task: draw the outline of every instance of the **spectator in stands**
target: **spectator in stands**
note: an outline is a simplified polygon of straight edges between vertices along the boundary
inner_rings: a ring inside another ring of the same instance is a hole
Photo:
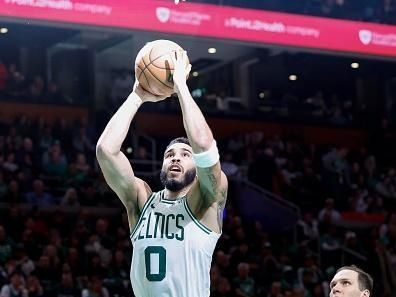
[[[54,138],[55,139],[59,140],[61,148],[66,152],[72,153],[72,142],[70,141],[73,137],[73,134],[71,125],[69,121],[65,118],[60,118],[59,120],[55,122],[52,134]]]
[[[312,213],[310,212],[305,212],[301,221],[301,218],[297,223],[298,232],[298,236],[299,242],[306,241],[316,240],[319,238],[319,234],[318,221],[314,218]]]
[[[26,94],[25,81],[25,77],[19,70],[18,72],[17,65],[14,63],[10,63],[12,64],[9,64],[8,72],[8,76],[7,87],[9,95],[13,96],[14,97],[20,97]]]
[[[257,258],[257,282],[265,288],[268,288],[272,282],[278,280],[280,275],[280,264],[278,260],[274,254],[273,255],[272,244],[268,241],[262,243],[261,249],[260,253]]]
[[[82,205],[87,206],[99,206],[103,205],[103,202],[97,194],[97,190],[94,185],[92,181],[88,181],[82,185],[81,188],[81,197],[80,201]]]
[[[325,201],[325,205],[323,209],[319,212],[318,219],[320,223],[327,224],[338,224],[341,220],[341,216],[340,212],[335,209],[335,205],[334,199],[328,197]]]
[[[82,296],[80,291],[75,284],[72,273],[69,271],[63,271],[62,274],[61,278],[61,282],[55,286],[54,287],[51,295],[55,297],[78,297]]]
[[[70,242],[66,255],[65,264],[67,264],[70,268],[70,272],[77,277],[82,276],[84,272],[84,267],[82,262],[82,258],[80,255],[79,249],[81,245],[80,239],[74,236],[70,238]]]
[[[102,264],[101,258],[99,254],[104,252],[104,250],[99,241],[95,241],[94,244],[98,243],[98,247],[94,247],[98,249],[98,253],[88,250],[86,245],[85,252],[86,250],[87,254],[89,259],[89,261],[87,264],[87,268],[85,272],[86,275],[91,276],[96,276],[101,279],[103,279],[108,275],[107,266]]]
[[[130,270],[130,266],[125,257],[123,250],[116,250],[114,253],[113,260],[110,267],[109,278],[110,279],[111,287],[108,287],[113,297],[116,293],[120,296],[127,296],[128,294],[127,288],[130,286],[129,275]]]
[[[233,283],[235,288],[235,292],[236,296],[251,297],[255,297],[256,295],[255,281],[250,276],[250,271],[249,264],[245,263],[246,262],[242,262],[238,264],[237,271],[237,276],[234,278]]]
[[[7,236],[6,230],[3,225],[0,225],[0,264],[4,264],[12,255],[13,249],[15,244],[12,239]]]
[[[60,203],[63,206],[65,206],[73,208],[79,208],[80,206],[80,205],[77,192],[75,188],[68,188],[65,193]]]
[[[14,253],[17,264],[20,268],[21,272],[26,276],[31,274],[35,269],[35,265],[34,261],[30,258],[26,250],[23,246],[23,245],[19,243],[19,244],[16,245]]]
[[[39,102],[43,100],[44,92],[45,92],[45,88],[44,79],[39,75],[35,75],[30,85],[29,86],[29,100],[33,100],[35,102]]]
[[[52,244],[48,244],[45,248],[43,252],[43,255],[48,257],[51,267],[54,267],[55,271],[56,270],[60,269],[61,266],[61,262],[59,257],[57,248],[53,245]]]
[[[10,152],[7,156],[3,164],[3,169],[7,172],[12,174],[17,172],[19,168],[18,164],[16,162],[15,154],[14,152]]]
[[[50,259],[48,256],[42,255],[39,259],[36,266],[35,273],[41,282],[41,284],[46,294],[50,292],[53,288],[59,278],[60,271],[55,266],[51,264]]]
[[[40,206],[50,206],[55,204],[55,200],[53,196],[46,192],[45,191],[45,186],[43,181],[39,179],[37,179],[33,181],[33,191],[30,192],[26,194],[26,202]]]
[[[348,149],[344,147],[340,147],[331,149],[328,153],[324,155],[322,159],[323,167],[323,180],[326,186],[326,190],[330,193],[334,194],[336,199],[341,199],[343,193],[345,189],[345,185],[347,185],[350,180],[348,174],[348,166],[347,162],[346,157],[348,153]]]
[[[70,164],[69,169],[68,167],[67,179],[66,183],[71,186],[78,187],[85,183],[87,180],[89,176],[91,170],[91,166],[87,163],[86,157],[84,153],[77,153],[76,157],[74,162]]]
[[[233,291],[232,293],[232,288],[227,278],[225,277],[220,277],[220,278],[214,291],[213,294],[210,295],[213,297],[237,297]]]
[[[89,137],[87,130],[85,127],[79,127],[78,130],[77,134],[74,136],[73,141],[73,148],[76,152],[80,152],[88,154],[92,154],[94,151],[94,145]]]
[[[0,297],[29,297],[28,292],[24,284],[24,280],[22,274],[16,271],[11,274],[9,278],[10,282],[2,287],[0,293]]]
[[[40,281],[35,274],[30,274],[27,278],[26,284],[26,288],[28,292],[28,297],[40,297],[45,296],[44,293],[43,287],[41,286]]]
[[[53,146],[55,142],[55,141],[52,134],[52,129],[50,125],[46,123],[44,119],[40,118],[38,124],[37,122],[36,132],[37,134],[36,139],[38,139],[38,148],[40,153],[48,154],[47,150],[48,151],[51,150],[51,146]]]
[[[42,164],[44,173],[53,178],[55,177],[60,178],[64,177],[67,171],[67,165],[68,165],[66,156],[63,153],[59,141],[56,141],[50,148],[50,149],[43,154],[42,159]]]
[[[382,176],[380,181],[376,184],[376,191],[380,194],[386,198],[392,199],[396,199],[396,172],[394,168],[390,168],[387,173]]]
[[[344,253],[344,257],[343,261],[344,263],[349,265],[353,264],[358,265],[360,266],[365,264],[365,259],[367,256],[367,252],[363,245],[358,241],[356,232],[351,231],[347,231],[345,234],[344,247],[343,245]]]
[[[367,190],[362,190],[358,185],[354,184],[350,186],[352,191],[350,198],[349,197],[350,206],[350,210],[354,212],[361,213],[366,213],[367,210],[369,206],[368,195],[368,194]]]
[[[278,281],[273,281],[271,285],[269,291],[267,295],[267,297],[284,297],[283,293],[282,295],[282,290],[281,283]]]
[[[328,284],[325,282],[317,282],[313,287],[312,293],[312,297],[326,297],[329,295],[327,294],[326,294],[324,286]]]
[[[329,267],[333,267],[340,264],[341,258],[340,250],[341,248],[341,241],[339,237],[337,228],[333,225],[327,225],[325,230],[321,236],[320,240],[322,256],[322,263],[323,267],[327,268]]]
[[[101,278],[100,278],[96,276],[92,276],[89,280],[87,287],[88,288],[83,289],[82,292],[81,296],[84,297],[93,297],[97,296],[106,297],[110,297],[109,293],[106,287],[104,287]]]
[[[227,277],[229,279],[231,279],[231,275],[234,275],[234,273],[231,268],[230,261],[230,255],[221,250],[218,250],[215,255],[214,263],[213,267],[217,267],[215,268],[218,269],[220,273],[220,275]]]
[[[297,277],[299,284],[299,286],[304,288],[307,289],[312,289],[314,284],[322,280],[323,277],[319,267],[317,265],[315,257],[311,254],[307,254],[305,257],[303,266],[297,269]]]
[[[4,198],[4,201],[10,203],[14,204],[16,203],[20,203],[24,201],[19,184],[17,180],[13,179],[9,182],[7,192]]]
[[[38,170],[39,160],[37,155],[35,149],[33,141],[30,137],[25,137],[23,140],[23,146],[16,151],[16,162],[19,168],[21,168],[21,171],[25,173],[30,178],[33,174],[37,174]]]

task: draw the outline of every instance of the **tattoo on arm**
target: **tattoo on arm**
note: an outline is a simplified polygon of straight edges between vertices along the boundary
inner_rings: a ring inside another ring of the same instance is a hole
[[[225,189],[221,191],[221,196],[222,198],[220,202],[218,202],[218,210],[217,208],[218,214],[217,218],[218,220],[218,224],[220,228],[221,229],[222,229],[223,223],[223,213],[225,208],[227,193],[227,189],[226,191]]]
[[[216,192],[215,189],[217,188],[218,182],[218,181],[215,175],[211,172],[208,175],[208,180],[209,178],[211,188],[214,194]]]

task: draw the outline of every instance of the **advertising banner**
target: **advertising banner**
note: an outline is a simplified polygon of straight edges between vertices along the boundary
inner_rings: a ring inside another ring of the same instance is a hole
[[[172,0],[5,0],[0,0],[0,17],[23,19],[28,25],[30,20],[40,20],[133,29],[209,37],[275,45],[281,45],[306,48],[392,57],[396,57],[396,26],[392,26],[376,24],[298,15],[232,7],[182,2],[176,6]]]

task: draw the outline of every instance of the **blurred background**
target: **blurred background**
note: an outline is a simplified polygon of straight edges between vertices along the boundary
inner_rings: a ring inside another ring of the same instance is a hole
[[[188,0],[176,6],[171,0],[88,0],[40,1],[0,0],[0,296],[133,296],[129,276],[132,248],[125,209],[106,184],[95,159],[95,145],[108,120],[131,92],[134,81],[134,58],[144,43],[157,39],[170,39],[185,48],[193,66],[188,83],[193,96],[209,122],[220,148],[222,167],[230,182],[223,232],[214,255],[211,273],[211,296],[324,297],[329,295],[329,281],[340,266],[354,264],[370,272],[375,278],[375,296],[396,296],[396,133],[396,0],[248,0]],[[131,161],[136,175],[147,181],[155,191],[160,189],[159,178],[163,151],[169,140],[184,134],[180,109],[176,97],[155,104],[147,103],[139,110],[122,149]]]

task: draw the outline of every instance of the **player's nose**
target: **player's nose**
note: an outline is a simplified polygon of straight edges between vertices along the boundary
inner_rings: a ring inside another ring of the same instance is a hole
[[[171,162],[172,160],[172,163],[176,162],[180,162],[180,157],[177,155],[176,155],[172,158]]]

